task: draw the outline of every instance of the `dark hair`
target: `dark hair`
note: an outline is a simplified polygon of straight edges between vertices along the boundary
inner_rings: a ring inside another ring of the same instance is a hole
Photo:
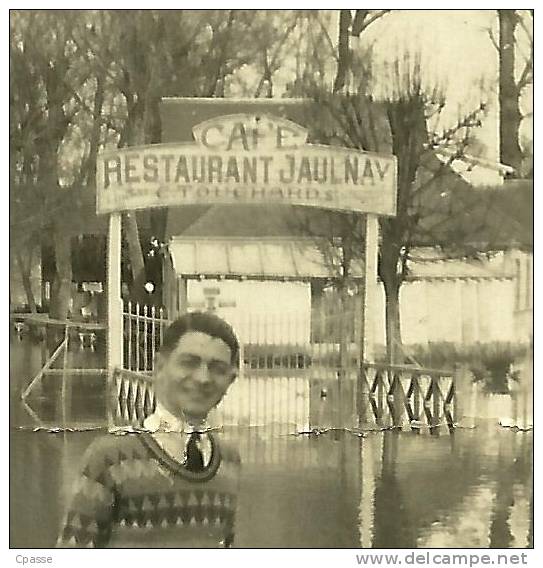
[[[165,332],[160,352],[168,355],[174,350],[182,336],[188,332],[194,331],[203,333],[222,340],[229,346],[231,353],[231,363],[239,368],[239,342],[231,326],[225,321],[214,314],[201,312],[187,313],[177,319],[169,326]]]

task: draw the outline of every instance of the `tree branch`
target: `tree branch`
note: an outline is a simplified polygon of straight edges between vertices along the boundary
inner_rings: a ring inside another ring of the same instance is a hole
[[[322,34],[326,41],[330,49],[330,53],[337,62],[338,58],[335,48],[327,29],[322,21],[319,16],[319,13],[317,13],[316,19],[320,27]]]
[[[267,48],[265,47],[263,52],[264,70],[254,95],[255,98],[259,98],[262,87],[267,80],[271,86],[272,77],[278,67],[277,62],[280,53],[289,36],[295,30],[298,20],[298,16],[296,16],[294,20],[287,28],[277,44],[269,62],[268,63]],[[271,87],[270,85],[269,94],[269,98],[271,98]]]
[[[516,84],[517,90],[519,94],[529,83],[533,82],[533,60],[534,54],[533,41],[530,47],[530,56],[526,59],[526,63],[523,69],[520,77]]]
[[[225,57],[229,42],[233,23],[235,10],[229,10],[228,18],[224,35],[224,40],[220,49],[220,53],[217,59],[215,74],[205,96],[211,97],[216,94],[217,86],[224,77],[223,68],[226,57]]]
[[[351,35],[357,37],[374,22],[383,16],[391,11],[389,8],[384,10],[377,10],[372,14],[370,16],[370,10],[356,10],[356,12],[351,31]],[[369,15],[369,18],[366,17]]]
[[[491,28],[488,28],[487,31],[489,37],[492,44],[495,48],[498,53],[499,53],[500,49],[497,41]]]

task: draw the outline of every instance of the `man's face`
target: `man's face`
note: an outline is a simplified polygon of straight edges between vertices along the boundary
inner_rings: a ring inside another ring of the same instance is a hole
[[[229,346],[222,340],[201,332],[191,331],[183,335],[172,352],[166,356],[158,356],[155,380],[156,395],[161,404],[170,412],[179,417],[183,415],[187,418],[204,419],[212,408],[216,406],[222,399],[235,376],[235,370],[231,364],[231,352]]]

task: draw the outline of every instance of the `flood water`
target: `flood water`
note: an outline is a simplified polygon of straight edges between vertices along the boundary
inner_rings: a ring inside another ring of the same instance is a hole
[[[242,464],[235,528],[235,547],[379,548],[418,547],[532,547],[533,527],[532,434],[501,427],[487,419],[472,429],[445,430],[433,436],[425,432],[371,431],[362,438],[347,432],[332,431],[319,435],[298,435],[278,425],[225,428],[217,437],[239,448]],[[41,367],[39,345],[11,338],[10,359],[10,546],[15,547],[54,547],[62,516],[84,451],[95,438],[108,435],[105,375],[68,376],[63,388],[62,375],[51,377],[29,397],[27,407],[20,400],[20,392]],[[72,354],[75,360],[99,367],[100,354],[85,350]],[[56,424],[69,427],[59,432],[43,430]]]

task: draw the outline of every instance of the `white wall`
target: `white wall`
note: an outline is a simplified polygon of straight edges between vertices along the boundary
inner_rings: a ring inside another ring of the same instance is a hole
[[[517,250],[513,250],[506,253],[504,261],[506,267],[515,275],[514,294],[514,308],[515,334],[519,341],[528,342],[532,340],[533,336],[533,286],[534,276],[533,253]]]
[[[449,342],[468,344],[497,341],[511,342],[522,341],[515,324],[515,281],[510,279],[427,279],[404,283],[400,295],[403,343],[407,345],[434,342]],[[218,289],[219,293],[215,298],[216,313],[232,324],[243,343],[275,344],[280,343],[308,343],[310,338],[311,297],[309,283],[217,280],[208,279],[201,281],[189,280],[188,288],[189,311],[206,309],[210,289]],[[378,302],[373,313],[375,324],[376,343],[385,345],[385,303],[383,287],[379,286]]]
[[[509,341],[513,342],[522,340],[515,330],[514,299],[515,282],[510,279],[429,279],[404,283],[400,292],[400,302],[402,329],[402,337],[404,344],[424,344],[430,342],[449,342],[471,344],[476,342]],[[385,300],[383,287],[379,285],[379,303],[376,307],[375,317],[376,343],[385,345]]]
[[[311,296],[309,283],[266,281],[242,281],[205,279],[201,281],[189,279],[187,294],[190,311],[206,309],[210,290],[216,288],[219,292],[214,301],[217,314],[231,324],[243,343],[308,343],[310,338]]]

